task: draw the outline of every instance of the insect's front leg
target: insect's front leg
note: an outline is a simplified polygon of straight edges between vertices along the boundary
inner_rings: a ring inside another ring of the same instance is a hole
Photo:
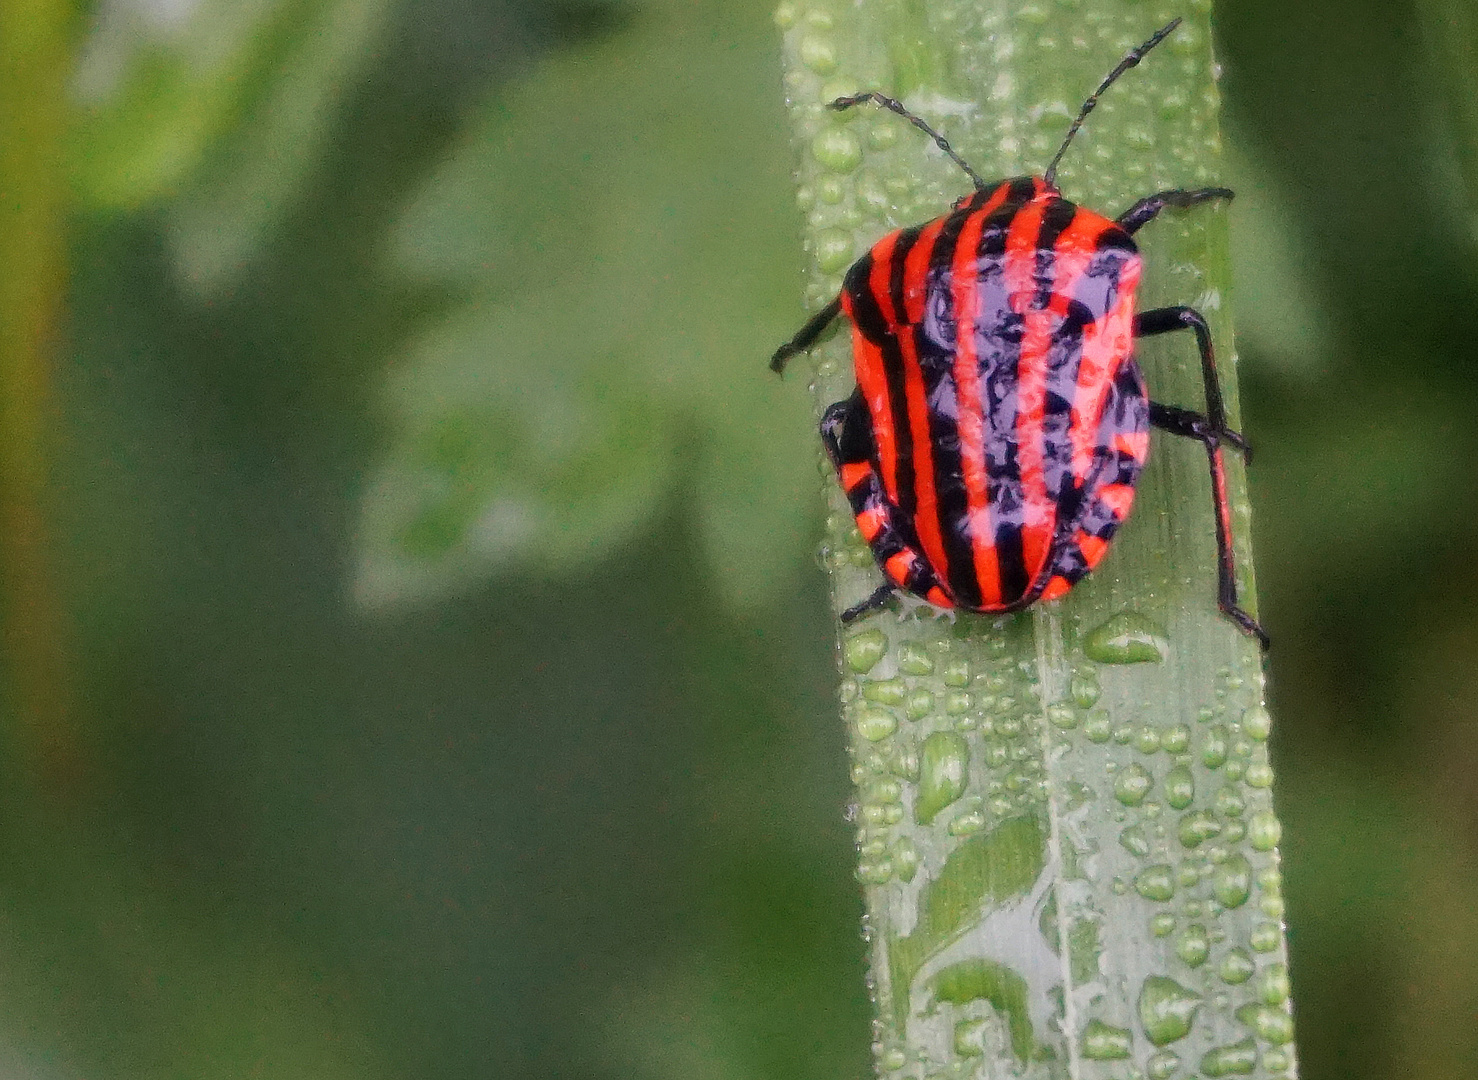
[[[809,350],[841,312],[841,300],[839,296],[810,319],[790,340],[775,351],[770,362],[771,371],[782,374],[787,361],[794,355]]]
[[[825,412],[820,427],[827,454],[835,466],[860,531],[888,580],[866,599],[841,613],[841,620],[848,623],[866,612],[882,606],[896,588],[902,588],[940,607],[952,607],[954,603],[916,545],[912,543],[898,509],[889,500],[873,462],[875,456],[871,418],[859,389],[848,399],[830,406]]]
[[[1158,192],[1142,199],[1116,219],[1117,224],[1131,235],[1150,222],[1166,207],[1184,208],[1215,200],[1231,200],[1235,193],[1225,188],[1206,188],[1193,190],[1175,189]]]

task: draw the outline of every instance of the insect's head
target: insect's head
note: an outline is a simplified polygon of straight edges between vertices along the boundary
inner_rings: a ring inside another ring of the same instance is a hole
[[[1158,31],[1148,40],[1128,53],[1086,100],[1043,176],[1049,187],[1055,187],[1056,169],[1073,138],[1106,89],[1124,73],[1139,63],[1146,53],[1170,35],[1182,21],[1178,16]],[[926,121],[909,111],[897,100],[876,92],[862,92],[832,101],[827,107],[839,111],[865,103],[871,103],[900,115],[931,137],[938,147],[967,174],[978,190],[984,190],[989,186],[953,149],[945,138],[932,129]]]

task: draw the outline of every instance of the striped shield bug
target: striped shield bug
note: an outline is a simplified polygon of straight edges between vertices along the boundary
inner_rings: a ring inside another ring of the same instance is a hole
[[[1177,18],[1123,58],[1084,103],[1043,175],[987,183],[923,120],[894,99],[871,91],[837,99],[828,108],[841,111],[866,103],[893,111],[924,132],[972,181],[976,190],[935,221],[887,234],[845,273],[841,293],[775,352],[770,367],[780,373],[791,356],[809,349],[833,321],[844,313],[851,324],[857,390],[824,413],[820,433],[862,533],[887,579],[871,596],[841,614],[848,622],[882,605],[900,587],[940,607],[1001,614],[1062,596],[1099,563],[1131,506],[1153,427],[1203,443],[1209,462],[1218,554],[1218,605],[1229,619],[1267,646],[1263,628],[1238,605],[1222,447],[1228,445],[1251,457],[1246,441],[1228,427],[1207,321],[1187,305],[1135,311],[1142,264],[1133,236],[1167,207],[1185,208],[1234,196],[1225,188],[1159,190],[1111,219],[1067,201],[1055,186],[1056,169],[1073,138],[1108,87],[1176,29]],[[1194,333],[1203,373],[1205,413],[1149,400],[1134,352],[1134,339],[1186,329]]]

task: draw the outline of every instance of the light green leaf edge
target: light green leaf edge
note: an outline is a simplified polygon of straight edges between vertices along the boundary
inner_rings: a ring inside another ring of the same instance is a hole
[[[1135,512],[1100,569],[1063,601],[1000,620],[942,613],[906,599],[842,632],[842,698],[858,792],[859,877],[866,889],[877,1073],[897,1078],[1014,1076],[1109,1080],[1130,1067],[1157,1078],[1199,1072],[1281,1078],[1294,1073],[1277,846],[1280,831],[1271,806],[1261,652],[1216,611],[1213,513],[1204,453],[1155,433]],[[906,98],[986,177],[1041,172],[1081,100],[1124,53],[1177,14],[1187,18],[1176,34],[1105,97],[1058,173],[1069,199],[1116,214],[1150,191],[1222,181],[1208,0],[1178,6],[1087,0],[1032,3],[794,0],[778,8],[809,266],[806,299],[813,311],[836,295],[844,268],[889,229],[928,220],[969,190],[968,181],[914,130],[884,112],[828,113],[826,100],[873,87]],[[1234,425],[1237,421],[1226,209],[1164,215],[1140,235],[1147,262],[1141,307],[1190,302],[1210,318]],[[825,555],[838,611],[868,594],[880,579],[834,487]],[[1199,368],[1191,341],[1147,341],[1139,356],[1156,400],[1200,407]],[[817,410],[847,395],[853,383],[845,328],[815,349]],[[1242,597],[1255,611],[1245,476],[1233,460],[1230,479]],[[1000,894],[1006,869],[961,871],[962,858],[1041,868],[1029,884]],[[1139,647],[1115,651],[1092,644],[1108,628],[1134,637]],[[963,735],[961,752],[922,752],[932,735]],[[964,1000],[962,971],[979,971],[980,998]]]

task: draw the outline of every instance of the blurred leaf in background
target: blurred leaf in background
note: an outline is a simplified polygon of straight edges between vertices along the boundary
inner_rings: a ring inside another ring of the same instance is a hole
[[[106,0],[91,7],[75,54],[71,324],[58,355],[57,558],[74,618],[82,762],[70,787],[53,790],[10,749],[0,806],[0,1069],[33,1076],[857,1077],[868,1070],[868,1032],[830,629],[811,557],[817,448],[802,389],[764,371],[769,350],[801,319],[798,233],[780,99],[778,43],[763,0],[584,1]],[[1304,1077],[1478,1076],[1478,751],[1475,484],[1478,313],[1463,5],[1225,0],[1217,8],[1233,156],[1244,413],[1259,455],[1252,471],[1262,609],[1270,626],[1289,912]]]

